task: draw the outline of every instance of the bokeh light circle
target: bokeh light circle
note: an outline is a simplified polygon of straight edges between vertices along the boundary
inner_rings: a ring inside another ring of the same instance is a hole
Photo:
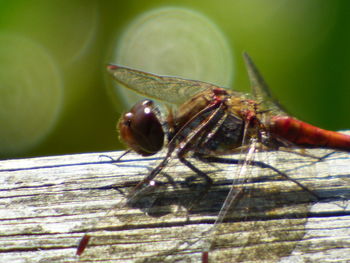
[[[24,153],[31,149],[45,138],[49,133],[57,121],[62,106],[63,90],[61,75],[55,62],[47,51],[42,47],[29,39],[13,34],[2,33],[0,36],[0,127],[0,155],[7,156]]]
[[[123,35],[113,45],[113,53],[110,62],[139,69],[160,75],[168,75],[210,82],[219,85],[226,86],[230,86],[233,76],[233,67],[231,49],[226,39],[220,30],[207,18],[197,12],[182,8],[161,8],[147,12],[135,19],[125,31]],[[141,99],[133,93],[116,85],[113,88],[113,94],[119,94],[124,102],[129,106]]]

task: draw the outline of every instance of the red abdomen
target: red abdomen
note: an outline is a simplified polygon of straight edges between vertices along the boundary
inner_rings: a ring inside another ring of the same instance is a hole
[[[350,136],[340,133],[332,131],[325,130],[309,124],[287,116],[274,116],[271,120],[271,124],[270,128],[271,132],[295,144],[302,145],[308,147],[320,147],[336,149],[347,151],[350,151]]]

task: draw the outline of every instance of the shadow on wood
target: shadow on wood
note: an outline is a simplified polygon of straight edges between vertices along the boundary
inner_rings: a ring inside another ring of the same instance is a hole
[[[320,162],[285,153],[257,156],[272,165],[283,164],[283,171],[322,197],[322,201],[315,201],[313,197],[292,182],[287,181],[269,170],[256,167],[249,168],[250,178],[235,178],[237,165],[212,165],[196,163],[199,168],[207,172],[214,182],[211,187],[194,177],[192,172],[175,160],[163,175],[156,177],[157,187],[149,187],[127,204],[125,196],[147,173],[160,160],[156,158],[143,158],[130,154],[117,164],[105,156],[115,159],[122,153],[115,152],[102,155],[98,153],[0,161],[1,194],[0,219],[0,258],[7,262],[96,262],[100,261],[121,262],[200,262],[203,249],[208,240],[213,239],[212,250],[209,255],[211,262],[274,262],[293,262],[297,261],[320,262],[324,260],[350,261],[350,215],[349,208],[350,162],[348,153],[334,153]],[[208,234],[233,181],[236,188],[245,187],[244,195],[229,213],[224,223],[219,225],[215,236]],[[79,239],[87,232],[92,236],[91,243],[81,257],[74,256]],[[315,149],[314,154],[322,155],[328,152]]]

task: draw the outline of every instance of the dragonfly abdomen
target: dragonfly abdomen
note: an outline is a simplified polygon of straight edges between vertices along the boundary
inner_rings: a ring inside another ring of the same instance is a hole
[[[271,120],[271,124],[270,128],[271,132],[277,135],[282,138],[287,140],[295,144],[302,145],[308,147],[322,147],[341,150],[350,151],[350,136],[340,133],[332,131],[326,130],[320,128],[298,120],[288,116],[274,116]]]

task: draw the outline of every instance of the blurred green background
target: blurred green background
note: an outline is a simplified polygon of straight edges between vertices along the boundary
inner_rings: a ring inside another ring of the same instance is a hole
[[[13,1],[0,1],[0,158],[9,158],[116,150],[122,148],[115,130],[115,125],[121,112],[126,109],[122,102],[114,104],[117,95],[107,91],[107,86],[111,85],[104,66],[113,60],[113,53],[128,26],[146,12],[164,7],[174,7],[192,10],[211,20],[226,38],[232,65],[231,87],[241,91],[248,91],[249,85],[241,55],[244,50],[251,55],[263,74],[275,97],[297,118],[328,129],[337,130],[350,128],[350,28],[350,1],[308,0],[303,1],[281,0],[231,0],[201,1],[187,0],[159,1],[108,1],[80,0],[66,1],[17,0]],[[214,59],[209,57],[206,63],[211,64]],[[178,42],[173,40],[172,45],[176,46]]]

